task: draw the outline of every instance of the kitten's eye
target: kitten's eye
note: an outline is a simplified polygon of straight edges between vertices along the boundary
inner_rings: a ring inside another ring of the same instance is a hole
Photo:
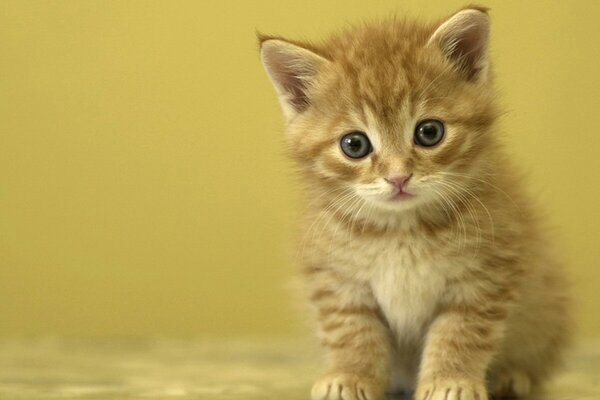
[[[419,123],[416,128],[414,138],[416,144],[425,147],[431,147],[436,145],[443,139],[445,131],[444,125],[440,120],[425,120]]]
[[[358,159],[363,158],[372,152],[372,146],[366,134],[360,131],[356,131],[347,134],[343,136],[340,142],[341,148],[345,155],[353,159]]]

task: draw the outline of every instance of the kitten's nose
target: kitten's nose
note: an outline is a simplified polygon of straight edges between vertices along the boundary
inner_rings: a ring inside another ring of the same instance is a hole
[[[410,175],[402,175],[385,178],[386,181],[393,185],[398,189],[401,191],[403,191],[406,185],[412,176],[412,174],[408,174]]]

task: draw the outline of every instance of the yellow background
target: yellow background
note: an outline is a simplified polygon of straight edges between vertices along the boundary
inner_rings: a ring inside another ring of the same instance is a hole
[[[281,121],[277,100],[257,56],[255,29],[291,37],[317,39],[344,24],[396,12],[431,19],[451,13],[467,1],[197,1],[191,2],[169,1],[1,1],[0,6],[0,336],[31,335],[231,335],[292,334],[304,332],[285,284],[292,272],[289,247],[297,201],[292,170],[281,155]],[[513,152],[530,175],[531,186],[554,223],[574,281],[581,335],[600,335],[600,235],[598,175],[600,171],[600,1],[510,1],[481,1],[492,8],[493,28],[492,50],[503,102],[509,112],[503,122]]]

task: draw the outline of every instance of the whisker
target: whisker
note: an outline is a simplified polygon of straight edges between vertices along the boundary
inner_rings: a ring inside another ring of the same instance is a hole
[[[336,195],[324,209],[320,211],[316,218],[311,224],[308,230],[304,233],[301,245],[299,246],[298,251],[296,255],[296,261],[300,257],[304,255],[305,248],[308,241],[313,239],[314,234],[313,230],[314,230],[319,226],[323,219],[327,216],[330,209],[349,195],[353,195],[352,191],[348,188],[344,188],[341,194]],[[311,233],[313,234],[311,237]]]
[[[454,172],[442,172],[439,174],[454,176],[474,180],[485,184],[498,191],[504,195],[515,207],[521,214],[523,212],[517,202],[505,191],[501,188],[497,186],[486,180],[472,176],[467,174]]]
[[[475,249],[478,250],[481,242],[482,236],[482,231],[480,223],[478,218],[477,213],[471,201],[461,192],[461,188],[449,182],[444,182],[440,181],[437,183],[446,187],[465,204],[468,213],[475,226],[477,236],[476,239],[476,245]]]
[[[463,218],[457,205],[443,188],[438,187],[435,191],[438,195],[442,197],[448,206],[449,206],[457,220],[461,234],[459,234],[459,248],[463,250],[465,245],[467,236],[466,233],[466,226]]]
[[[328,263],[331,264],[331,259],[333,251],[333,245],[336,241],[337,236],[340,225],[345,224],[346,218],[350,218],[351,213],[346,213],[348,214],[344,214],[338,224],[337,224],[332,236],[332,240],[329,241],[329,248],[327,253]],[[348,208],[352,208],[362,200],[359,196],[355,196],[352,200],[345,202],[344,206],[348,205]],[[331,219],[328,221],[331,222]]]
[[[488,208],[479,198],[475,193],[468,188],[463,186],[456,182],[452,182],[446,181],[445,184],[455,185],[458,189],[462,189],[466,194],[470,195],[473,199],[479,203],[487,215],[488,219],[489,219],[492,237],[492,245],[494,245],[495,239],[495,225],[494,220],[491,213]]]

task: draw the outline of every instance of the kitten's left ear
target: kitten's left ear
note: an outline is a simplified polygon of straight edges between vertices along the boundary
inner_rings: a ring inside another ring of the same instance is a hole
[[[483,8],[472,8],[462,10],[457,13],[441,24],[428,41],[428,45],[437,45],[449,59],[458,65],[464,73],[468,80],[486,80],[488,73],[488,53],[490,29],[490,19],[487,14],[487,10]]]
[[[298,45],[279,39],[263,38],[259,36],[261,57],[262,62],[277,92],[284,115],[288,120],[308,107],[310,103],[310,90],[318,74],[330,61],[312,51]]]

